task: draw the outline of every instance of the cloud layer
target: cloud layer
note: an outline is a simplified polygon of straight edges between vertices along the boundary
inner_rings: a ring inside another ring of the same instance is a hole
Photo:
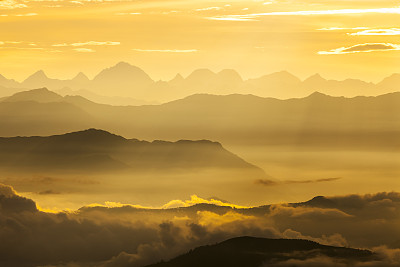
[[[353,195],[327,198],[319,197],[305,203],[275,205],[252,208],[241,208],[213,205],[219,203],[215,200],[205,204],[189,206],[200,201],[193,199],[184,208],[164,209],[145,209],[129,205],[93,206],[84,207],[74,212],[50,213],[39,211],[33,201],[20,196],[10,186],[0,185],[0,264],[7,266],[29,266],[33,265],[52,266],[141,266],[156,262],[162,259],[167,260],[198,246],[222,241],[229,238],[243,235],[273,238],[307,239],[328,245],[359,247],[373,249],[383,260],[378,262],[362,263],[359,266],[398,266],[399,262],[400,233],[398,227],[400,220],[400,193],[383,193],[371,195]],[[291,261],[277,263],[277,266],[326,266],[339,266],[331,259],[317,257],[297,262]]]

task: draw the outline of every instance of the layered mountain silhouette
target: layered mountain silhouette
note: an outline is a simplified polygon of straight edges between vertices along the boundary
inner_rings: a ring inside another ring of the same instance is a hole
[[[182,139],[197,140],[201,139],[218,140],[229,145],[235,144],[316,146],[395,150],[400,146],[398,135],[400,131],[400,93],[387,94],[376,97],[357,97],[353,98],[333,97],[320,93],[314,93],[307,97],[299,99],[279,100],[271,98],[263,98],[250,95],[236,95],[220,96],[201,94],[160,105],[118,107],[95,103],[79,96],[68,96],[62,97],[46,89],[40,89],[17,94],[1,100],[0,107],[1,136],[32,135],[47,135],[60,134],[85,128],[98,128],[121,134],[125,136],[148,140],[177,140]]]
[[[329,246],[321,245],[312,241],[296,239],[273,239],[249,237],[239,237],[227,240],[218,244],[199,247],[183,255],[177,257],[167,262],[162,262],[150,265],[146,267],[182,267],[186,266],[197,267],[221,267],[225,266],[234,267],[251,267],[268,266],[291,260],[298,260],[303,261],[317,257],[326,257],[350,263],[368,261],[374,259],[375,255],[371,252],[367,250],[361,250],[349,248]],[[287,265],[291,267],[297,265]]]
[[[245,80],[234,70],[226,69],[216,73],[208,69],[199,69],[195,70],[185,78],[178,74],[170,81],[154,81],[140,68],[125,62],[120,62],[114,66],[104,69],[91,80],[81,72],[69,80],[63,80],[50,78],[41,70],[34,73],[21,83],[0,76],[0,91],[0,97],[5,96],[11,92],[18,92],[15,90],[31,89],[46,87],[51,90],[59,92],[67,92],[86,97],[93,101],[98,102],[100,96],[104,104],[120,105],[125,102],[118,101],[115,97],[133,99],[137,101],[128,102],[128,104],[140,105],[157,102],[166,102],[200,93],[215,94],[231,94],[235,93],[246,94],[251,94],[263,97],[272,97],[282,99],[298,97],[304,97],[316,91],[335,96],[353,97],[358,96],[375,96],[387,93],[399,91],[400,74],[394,74],[376,84],[354,79],[347,79],[342,81],[328,80],[316,74],[302,81],[295,76],[285,71],[277,72],[253,79]]]
[[[0,151],[1,169],[6,170],[41,170],[45,171],[60,170],[71,172],[78,171],[100,172],[105,170],[116,171],[142,171],[146,172],[151,171],[208,169],[231,170],[243,170],[249,174],[251,173],[263,176],[263,172],[258,168],[248,163],[239,157],[224,149],[220,143],[205,140],[197,141],[181,140],[176,142],[156,141],[150,142],[124,138],[102,130],[90,129],[82,131],[59,135],[44,137],[22,137],[0,138]]]

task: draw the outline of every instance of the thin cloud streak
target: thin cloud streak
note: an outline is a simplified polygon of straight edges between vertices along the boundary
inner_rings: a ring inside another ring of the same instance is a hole
[[[66,43],[54,44],[51,46],[58,47],[65,47],[70,46],[74,47],[89,46],[113,46],[122,44],[120,42],[108,41],[89,41],[87,42],[81,42],[68,44]]]
[[[171,53],[189,53],[198,52],[198,50],[196,49],[181,50],[175,49],[164,49],[166,50],[158,49],[131,49],[138,52],[154,52]]]
[[[364,14],[372,13],[387,14],[400,14],[400,7],[396,7],[392,8],[387,8],[365,9],[349,9],[327,10],[320,10],[298,11],[288,11],[278,12],[256,13],[252,14],[232,15],[228,15],[211,17],[207,17],[206,19],[221,20],[248,20],[257,18],[265,16],[299,16],[322,15],[341,15]]]
[[[316,30],[323,31],[328,31],[345,30],[366,30],[370,28],[366,27],[357,27],[351,28],[335,27],[330,27],[328,28],[324,28],[318,29]]]
[[[383,51],[393,51],[400,50],[400,45],[396,44],[386,43],[366,43],[364,44],[358,44],[353,46],[347,47],[342,47],[335,49],[334,49],[327,51],[319,51],[318,54],[323,55],[343,54],[372,52]]]
[[[76,48],[72,50],[79,52],[90,53],[95,52],[95,50],[87,48]]]
[[[255,183],[258,184],[266,186],[272,186],[290,184],[309,184],[314,183],[331,182],[336,181],[342,179],[339,177],[335,177],[333,178],[323,178],[319,179],[301,180],[293,180],[277,181],[262,179],[256,180]]]
[[[391,29],[374,29],[366,30],[358,32],[352,33],[348,33],[348,35],[357,36],[391,36],[400,35],[400,28],[393,28]]]

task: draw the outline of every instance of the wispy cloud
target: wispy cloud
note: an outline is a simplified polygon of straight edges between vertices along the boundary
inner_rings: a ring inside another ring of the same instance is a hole
[[[196,49],[178,50],[180,49],[131,49],[138,52],[155,52],[172,53],[189,53],[198,52],[198,50]]]
[[[137,12],[132,12],[128,13],[116,13],[116,15],[140,15],[143,13]]]
[[[332,178],[323,178],[319,179],[301,180],[293,180],[277,181],[262,179],[256,180],[255,183],[258,184],[266,186],[272,186],[288,184],[309,184],[313,183],[332,182],[341,179],[340,177],[336,177]]]
[[[366,52],[387,51],[400,50],[400,45],[396,44],[386,43],[367,43],[363,44],[358,44],[353,46],[347,47],[343,47],[326,51],[321,51],[317,53],[321,55],[343,54],[355,53]]]
[[[0,9],[9,9],[26,8],[27,6],[27,5],[19,3],[19,2],[12,0],[0,0]]]
[[[316,30],[323,31],[328,31],[345,30],[361,30],[370,29],[367,27],[357,27],[351,28],[335,27],[330,27],[328,28],[324,28],[318,29]]]
[[[195,9],[195,11],[205,11],[216,10],[220,10],[223,8],[221,7],[205,7],[207,8],[203,8]]]
[[[79,52],[83,52],[90,53],[95,52],[95,50],[87,48],[76,48],[72,50]]]
[[[104,45],[109,46],[120,45],[120,42],[108,41],[91,41],[87,41],[89,42],[72,43],[71,46],[102,46]]]
[[[364,14],[372,13],[387,14],[400,14],[400,7],[394,7],[392,8],[386,8],[364,9],[347,9],[325,10],[317,10],[295,11],[268,12],[266,13],[242,14],[234,15],[227,15],[211,17],[207,17],[206,19],[218,20],[247,21],[261,17],[266,16],[300,16],[323,15],[341,15]]]
[[[71,44],[65,43],[54,44],[51,46],[58,47],[65,47],[70,46],[74,47],[89,46],[111,46],[120,45],[120,42],[108,41],[87,41],[89,42],[85,42],[69,43]]]
[[[228,15],[226,16],[219,16],[211,17],[207,17],[205,18],[209,20],[226,21],[259,21],[252,16],[240,15]]]
[[[371,29],[357,32],[353,33],[348,33],[349,35],[356,36],[364,36],[362,35],[371,36],[377,36],[382,35],[387,36],[387,35],[391,36],[396,35],[400,35],[400,28],[393,28],[389,29]]]
[[[13,16],[21,17],[25,17],[36,16],[39,14],[35,13],[28,13],[24,14],[16,14]]]

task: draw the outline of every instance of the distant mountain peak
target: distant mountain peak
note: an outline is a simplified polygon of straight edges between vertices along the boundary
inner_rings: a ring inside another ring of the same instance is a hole
[[[240,75],[236,70],[232,69],[224,69],[218,73],[219,76],[225,79],[230,79],[232,81],[239,82],[243,81],[242,77]]]
[[[148,74],[138,67],[132,65],[126,62],[120,62],[112,67],[103,70],[92,80],[97,83],[97,86],[104,87],[108,90],[110,86],[115,86],[115,82],[121,82],[124,86],[128,88],[132,86],[140,84],[140,85],[144,85],[152,83],[153,81]]]
[[[26,91],[19,92],[5,99],[6,102],[30,101],[38,102],[39,103],[43,103],[56,102],[61,100],[62,98],[63,97],[54,92],[47,89],[47,88],[43,87],[43,88],[34,89]]]
[[[26,79],[23,83],[28,84],[32,84],[32,86],[37,86],[37,84],[42,84],[42,86],[44,85],[43,83],[47,82],[49,79],[43,70],[40,70],[34,73]]]
[[[313,82],[318,81],[316,82],[321,81],[326,81],[326,79],[325,79],[318,73],[315,74],[306,79],[304,82],[308,82],[313,81]]]
[[[89,81],[89,79],[83,72],[79,72],[72,80],[74,81],[83,82],[83,81],[85,82]]]
[[[313,92],[315,93],[310,94],[307,98],[329,98],[332,96],[327,95],[317,91]]]
[[[94,128],[91,128],[80,131],[71,132],[66,134],[53,136],[54,137],[60,137],[73,140],[78,140],[90,142],[104,142],[116,140],[126,140],[124,137],[114,134],[104,130]]]
[[[270,79],[283,82],[289,82],[287,81],[299,83],[302,81],[299,78],[287,71],[283,70],[283,71],[276,72],[266,75],[262,76],[261,79]]]
[[[212,76],[210,75],[214,76],[215,75],[215,71],[214,73],[213,71],[209,69],[204,68],[202,69],[197,69],[192,72],[188,77],[188,78],[192,76],[196,76],[205,75]]]
[[[176,75],[170,82],[180,82],[184,80],[183,76],[179,73],[177,74]]]
[[[33,77],[33,76],[36,77],[41,77],[48,78],[44,71],[42,70],[39,70],[30,76]]]
[[[132,65],[127,62],[122,61],[118,63],[113,67],[121,68],[132,67],[134,66]]]

